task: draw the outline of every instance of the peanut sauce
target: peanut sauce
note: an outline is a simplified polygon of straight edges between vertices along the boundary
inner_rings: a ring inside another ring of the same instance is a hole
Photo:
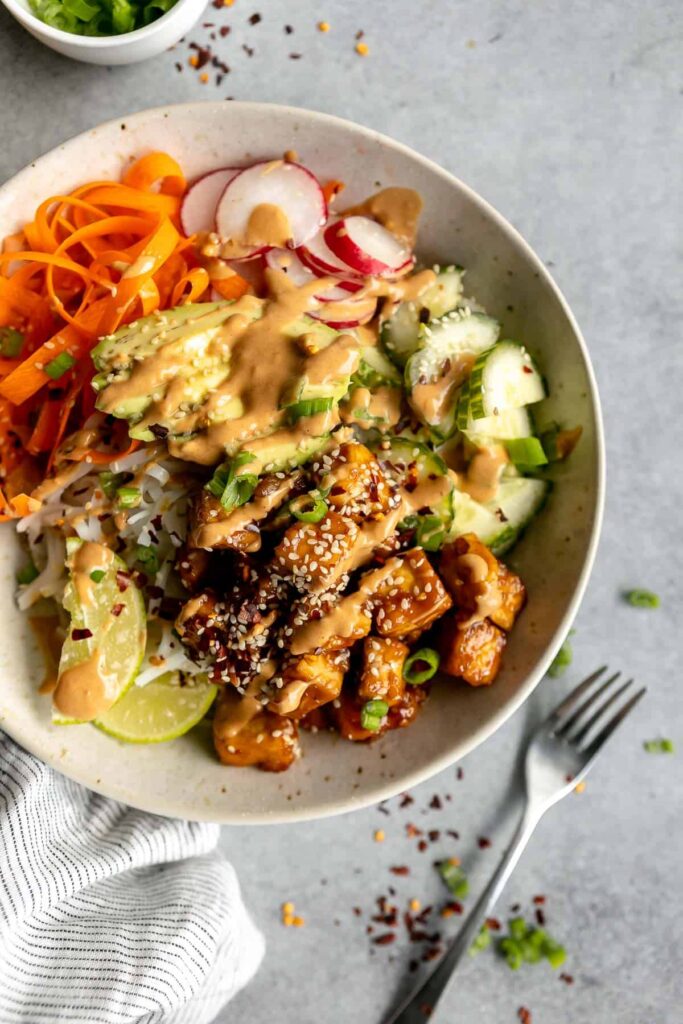
[[[484,503],[495,498],[502,472],[509,460],[505,448],[501,445],[494,445],[489,448],[482,448],[478,450],[471,460],[466,474],[460,476],[460,488],[467,493],[476,501]]]
[[[343,211],[341,216],[365,216],[379,223],[412,249],[415,244],[418,222],[423,206],[422,199],[418,192],[412,189],[400,187],[388,187],[374,194],[362,202]]]

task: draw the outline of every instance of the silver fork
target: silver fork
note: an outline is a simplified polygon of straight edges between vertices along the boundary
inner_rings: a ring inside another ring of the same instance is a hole
[[[640,689],[607,718],[602,717],[632,685],[633,679],[616,686],[620,673],[616,673],[590,692],[592,687],[608,669],[604,665],[576,687],[534,732],[528,744],[525,761],[526,799],[525,808],[513,838],[496,871],[441,961],[428,977],[386,1020],[383,1024],[425,1024],[426,1014],[430,1014],[449,985],[456,967],[473,942],[486,918],[490,915],[536,826],[545,812],[574,789],[585,776],[605,743],[646,692],[645,688]]]

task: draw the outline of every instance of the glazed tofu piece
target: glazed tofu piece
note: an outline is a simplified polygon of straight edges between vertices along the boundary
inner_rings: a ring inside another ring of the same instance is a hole
[[[329,590],[339,580],[340,571],[358,536],[359,527],[352,519],[331,511],[318,523],[296,522],[289,527],[274,552],[275,570],[302,592]]]
[[[389,731],[408,726],[413,722],[426,695],[426,691],[420,686],[410,686],[405,689],[401,697],[390,709],[381,722],[380,728],[375,731],[366,730],[361,723],[361,713],[365,701],[350,689],[344,688],[339,698],[332,707],[333,720],[341,736],[346,739],[356,742],[373,740]]]
[[[439,564],[439,571],[454,600],[461,623],[488,617],[497,625],[509,632],[525,602],[526,590],[520,578],[494,556],[490,550],[473,534],[465,534],[442,549]]]
[[[383,516],[392,506],[394,499],[394,488],[384,473],[375,455],[365,446],[359,443],[351,442],[341,444],[338,450],[325,457],[318,476],[319,486],[327,495],[326,500],[330,507],[359,522]]]
[[[336,699],[341,691],[345,673],[349,664],[349,654],[347,650],[310,653],[288,660],[284,667],[280,678],[272,680],[283,683],[275,692],[268,706],[270,710],[280,715],[297,720],[309,714],[318,708]]]
[[[373,603],[376,629],[381,636],[394,638],[407,637],[415,638],[451,608],[453,602],[446,589],[421,548],[415,548],[391,559],[387,564],[394,567],[389,575],[376,590]]]
[[[493,682],[499,670],[502,656],[506,643],[505,633],[497,626],[487,619],[476,621],[464,627],[458,623],[457,615],[450,615],[442,622],[439,635],[440,669],[447,674],[458,677],[473,686],[488,685]]]
[[[319,595],[304,595],[294,603],[288,627],[293,631],[285,636],[284,643],[296,654],[319,649],[334,651],[349,648],[369,634],[372,628],[372,617],[367,602],[361,602],[355,599],[355,595],[343,596],[334,593]]]
[[[209,550],[231,549],[243,552],[254,552],[261,548],[261,536],[259,526],[299,488],[304,475],[300,472],[289,474],[272,474],[264,476],[258,483],[250,500],[243,505],[227,512],[218,498],[203,488],[195,498],[190,509],[190,542],[194,547]]]
[[[406,689],[406,685],[403,675],[403,665],[409,653],[409,647],[400,641],[387,637],[378,637],[370,636],[365,639],[363,646],[363,657],[358,696],[362,700],[382,699],[392,706],[400,702]]]
[[[300,754],[297,723],[266,710],[258,710],[251,716],[244,711],[244,701],[250,701],[228,686],[220,695],[213,722],[213,738],[216,751],[222,764],[234,766],[256,766],[265,771],[280,772],[290,767]]]
[[[178,550],[175,565],[184,586],[191,593],[196,592],[201,586],[209,571],[210,565],[210,552],[185,545]]]

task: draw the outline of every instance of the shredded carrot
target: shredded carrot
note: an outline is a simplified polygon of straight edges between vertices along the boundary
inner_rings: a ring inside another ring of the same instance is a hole
[[[36,424],[27,445],[26,449],[30,454],[35,455],[51,450],[54,438],[59,425],[62,403],[61,399],[48,398],[41,407]]]
[[[236,273],[228,277],[220,278],[214,278],[210,281],[212,286],[224,299],[235,300],[246,294],[249,289],[249,283],[242,277]]]
[[[345,184],[341,180],[331,179],[322,185],[322,190],[326,203],[330,204],[335,197],[345,188]]]

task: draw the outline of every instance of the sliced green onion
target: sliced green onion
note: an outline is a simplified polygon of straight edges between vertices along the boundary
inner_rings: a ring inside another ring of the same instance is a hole
[[[508,453],[513,463],[527,467],[535,467],[547,464],[548,460],[541,441],[536,437],[528,437],[511,439],[505,442]]]
[[[44,371],[48,376],[54,380],[61,378],[65,373],[75,365],[76,361],[74,357],[69,353],[65,351],[58,355],[44,366]]]
[[[92,6],[84,0],[62,0],[64,9],[82,21],[88,22],[98,14],[98,7]]]
[[[648,608],[658,608],[660,605],[660,599],[658,595],[651,591],[644,589],[634,589],[629,591],[625,595],[626,599],[633,607]]]
[[[572,662],[573,654],[571,645],[568,639],[574,634],[575,630],[570,630],[567,638],[560,648],[555,658],[548,669],[548,675],[553,678],[561,676]]]
[[[403,676],[406,682],[411,685],[419,685],[431,679],[439,669],[440,657],[436,650],[426,647],[420,649],[407,658],[403,667]]]
[[[19,331],[10,327],[0,327],[0,356],[7,358],[15,358],[19,356],[22,350],[24,342],[24,335]]]
[[[318,398],[302,400],[286,407],[287,417],[291,423],[295,423],[301,418],[311,416],[331,410],[334,405],[334,398],[330,397]]]
[[[489,947],[491,942],[491,935],[488,927],[486,923],[484,923],[471,945],[468,953],[472,956]]]
[[[111,471],[104,471],[98,474],[98,478],[100,486],[105,495],[110,499],[114,497],[117,490],[121,485],[125,476],[123,473],[115,473]]]
[[[509,937],[505,937],[500,940],[498,948],[505,957],[508,967],[513,970],[517,970],[521,967],[523,960],[523,955],[519,943],[515,940]]]
[[[95,570],[90,573],[90,578],[93,582],[98,583],[102,581],[106,575],[106,570],[99,569]]]
[[[142,497],[140,488],[124,485],[116,489],[116,496],[119,507],[123,509],[129,509],[137,507],[140,503]]]
[[[469,883],[465,874],[460,865],[451,860],[445,860],[439,864],[438,870],[443,880],[455,898],[461,899],[467,896],[469,892]]]
[[[433,552],[439,550],[443,543],[445,538],[445,533],[442,520],[439,516],[431,514],[419,516],[416,529],[416,543],[427,551]]]
[[[169,11],[178,0],[124,0],[29,0],[30,9],[41,20],[52,27],[75,34],[90,36],[105,36],[124,33],[146,26]]]
[[[248,463],[254,461],[255,457],[251,452],[242,451],[232,459],[227,461],[218,467],[210,481],[205,485],[205,489],[218,498],[226,511],[230,511],[246,503],[251,497],[258,483],[258,475],[251,473],[238,473],[240,469]]]
[[[566,958],[566,951],[564,947],[552,939],[546,938],[543,944],[542,949],[543,954],[554,969],[556,969],[564,963]]]
[[[100,372],[93,377],[91,381],[91,387],[97,392],[103,390],[110,382],[110,372]]]
[[[39,571],[33,562],[29,562],[17,572],[16,577],[18,584],[23,585],[28,585],[39,576]]]
[[[379,699],[375,699],[366,702],[361,709],[360,718],[361,727],[368,731],[375,732],[379,730],[382,718],[388,713],[389,705],[383,700]]]
[[[643,746],[644,750],[649,753],[674,753],[674,745],[671,739],[661,739],[644,741]]]
[[[152,574],[156,573],[159,568],[159,560],[157,550],[151,545],[137,544],[135,551],[135,560],[145,567],[146,571]]]
[[[508,925],[509,934],[515,941],[519,941],[527,937],[528,927],[526,921],[521,917],[517,917],[509,920]]]
[[[326,501],[315,492],[309,494],[300,496],[292,500],[289,504],[289,509],[296,519],[306,523],[318,523],[325,517],[328,511],[328,506]]]

